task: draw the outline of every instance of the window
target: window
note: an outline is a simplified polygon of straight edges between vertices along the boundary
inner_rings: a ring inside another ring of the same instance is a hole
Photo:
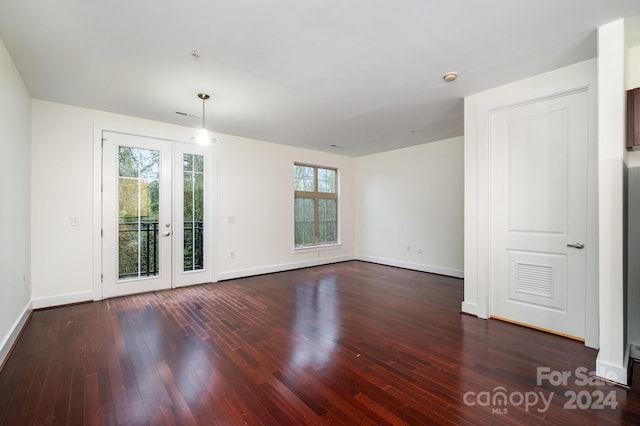
[[[183,153],[183,173],[184,177],[183,184],[183,209],[184,237],[183,243],[184,249],[183,256],[183,271],[196,271],[204,269],[204,156],[187,153]]]
[[[295,218],[295,230],[294,245],[298,247],[337,243],[337,169],[300,164],[294,164]]]

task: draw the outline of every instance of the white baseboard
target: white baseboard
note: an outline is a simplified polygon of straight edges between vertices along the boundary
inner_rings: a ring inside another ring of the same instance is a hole
[[[600,360],[600,352],[596,359],[596,376],[597,376],[606,380],[626,386],[628,385],[628,372],[629,352],[629,348],[626,349],[624,359],[624,365],[622,366],[616,365]]]
[[[413,263],[389,259],[363,255],[356,255],[356,260],[360,260],[375,263],[403,268],[413,270],[459,278],[464,278],[464,271],[460,270],[440,267]]]
[[[86,291],[74,293],[69,293],[56,296],[39,298],[33,298],[33,309],[38,309],[51,307],[58,306],[75,303],[85,302],[94,300],[94,291],[93,290],[89,291]]]
[[[229,271],[218,273],[218,281],[245,277],[278,272],[316,266],[352,260],[355,258],[352,255],[348,255],[344,256],[327,257],[311,260],[263,267]]]
[[[461,305],[461,311],[464,313],[476,316],[478,316],[478,307],[477,303],[472,303],[464,301],[463,301]]]
[[[0,345],[0,367],[4,364],[5,360],[9,354],[10,351],[17,339],[19,335],[26,323],[32,311],[32,303],[33,302],[29,301],[23,310],[21,314],[11,328],[7,336],[5,336]]]
[[[629,346],[629,357],[633,360],[640,361],[640,345],[639,345],[635,343],[630,343]]]

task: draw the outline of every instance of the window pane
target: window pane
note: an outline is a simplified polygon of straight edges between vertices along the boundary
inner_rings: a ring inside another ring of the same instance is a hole
[[[183,215],[184,229],[183,252],[184,255],[183,264],[184,271],[191,271],[204,269],[203,227],[204,223],[204,205],[203,170],[204,156],[189,154],[184,154],[183,163],[184,167],[183,174],[184,179],[183,188]]]
[[[294,241],[295,245],[302,245],[304,240],[303,237],[304,237],[303,230],[303,223],[299,222],[296,222],[295,224],[294,237]]]
[[[193,173],[185,171],[183,175],[184,179],[183,186],[183,200],[184,204],[183,211],[183,217],[184,221],[191,221],[193,217]]]
[[[119,259],[119,279],[123,279],[131,277],[138,277],[139,265],[138,258],[139,244],[138,235],[139,231],[137,222],[128,223],[120,222],[119,225],[119,239],[118,243]]]
[[[336,193],[336,170],[328,169],[324,169],[318,168],[318,192],[331,193]]]
[[[304,199],[304,202],[303,207],[304,213],[303,220],[306,222],[314,222],[315,220],[315,215],[314,200],[312,199]]]
[[[295,209],[294,215],[295,219],[294,238],[295,245],[303,245],[314,244],[315,240],[314,221],[315,223],[314,200],[309,198],[296,198],[294,203]]]
[[[320,222],[319,225],[319,236],[318,238],[319,242],[326,242],[326,222]]]
[[[320,199],[318,202],[318,220],[321,221],[325,220],[326,212],[326,204],[323,199]]]
[[[337,241],[336,228],[337,230],[336,216],[337,204],[336,200],[328,199],[319,199],[318,201],[319,225],[318,223],[319,231],[318,243],[331,243]]]
[[[312,244],[314,244],[314,223],[309,223],[305,222],[304,225],[304,231],[303,244],[307,245]]]
[[[327,222],[326,225],[327,226],[326,233],[326,242],[337,242],[337,225],[335,221],[333,222]]]
[[[159,151],[126,147],[119,147],[118,152],[119,171],[118,188],[118,219],[119,223],[118,250],[119,279],[136,278],[143,276],[153,276],[158,275],[157,253],[158,226],[159,208],[159,183],[158,179],[159,165]]]
[[[323,200],[325,201],[326,209],[326,213],[325,220],[328,221],[332,222],[336,222],[337,218],[337,204],[336,200]]]
[[[197,172],[204,172],[204,156],[200,155],[194,155],[194,171]]]
[[[294,165],[294,191],[314,191],[314,168],[306,166]]]
[[[305,201],[301,198],[296,198],[294,202],[294,220],[297,224],[298,223],[303,221],[303,201]]]
[[[189,172],[193,171],[193,155],[188,154],[184,154],[183,157],[183,171],[185,172]]]
[[[147,180],[146,185],[148,186],[147,197],[148,212],[147,213],[146,220],[153,222],[158,222],[159,218],[159,182],[156,178],[155,180]]]
[[[204,196],[203,179],[203,173],[194,173],[194,183],[193,188],[194,196],[193,205],[194,215],[194,219],[198,221],[203,221],[204,217],[204,205],[203,200]]]
[[[119,158],[119,177],[138,177],[138,163],[135,155],[132,148],[120,146],[118,160]]]
[[[138,152],[139,168],[139,172],[140,176],[145,177],[152,179],[158,179],[159,175],[159,151],[154,150],[138,149],[134,149]]]

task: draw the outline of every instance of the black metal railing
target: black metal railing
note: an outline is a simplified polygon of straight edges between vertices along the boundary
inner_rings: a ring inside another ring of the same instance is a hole
[[[184,271],[200,270],[204,269],[203,242],[203,221],[185,222],[184,225],[184,260],[183,267]]]
[[[141,276],[155,276],[158,272],[158,230],[159,226],[158,222],[119,222],[119,278],[123,279]]]
[[[158,254],[158,244],[159,222],[143,221],[145,222],[119,222],[119,279],[155,276],[159,273]],[[204,229],[202,221],[184,222],[184,252],[183,267],[185,271],[204,269],[204,260],[203,239]]]

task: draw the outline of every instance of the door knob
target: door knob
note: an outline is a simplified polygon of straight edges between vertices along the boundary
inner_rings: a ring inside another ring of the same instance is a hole
[[[163,236],[167,237],[171,235],[171,232],[166,232],[168,233],[163,234]]]
[[[580,242],[578,242],[574,244],[567,244],[567,247],[570,247],[579,249],[583,249],[585,247],[584,243]]]

